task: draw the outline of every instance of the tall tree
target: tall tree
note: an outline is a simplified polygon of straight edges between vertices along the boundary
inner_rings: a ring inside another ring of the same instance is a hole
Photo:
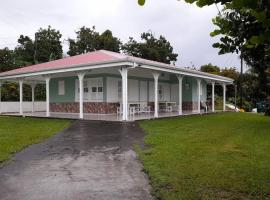
[[[45,29],[41,28],[35,33],[35,39],[32,39],[28,36],[20,35],[19,39],[18,40],[19,45],[16,47],[14,51],[16,56],[16,62],[22,66],[38,63],[46,62],[48,61],[57,59],[62,58],[63,51],[60,38],[61,39],[62,35],[59,31],[54,29],[49,26]]]
[[[159,38],[155,38],[153,34],[149,32],[141,33],[141,37],[142,41],[138,42],[131,37],[127,43],[122,46],[122,50],[126,53],[130,55],[147,59],[165,63],[169,64],[173,62],[177,61],[178,54],[174,53],[173,52],[173,48],[170,43],[164,36],[160,36]]]
[[[88,52],[91,52],[97,50],[103,49],[116,52],[119,52],[120,50],[121,41],[116,37],[114,37],[111,31],[107,30],[100,35],[96,30],[94,25],[92,28],[88,28],[84,26],[77,31],[76,32],[76,39],[68,39],[69,43],[69,51],[67,52],[69,56],[77,55]]]
[[[62,34],[57,30],[50,27],[52,26],[48,26],[46,29],[40,28],[38,32],[36,33],[35,38],[36,36],[35,41],[34,43],[36,48],[35,49],[34,57],[35,61],[36,62],[40,63],[62,58],[63,54],[62,46],[61,44],[61,40]]]

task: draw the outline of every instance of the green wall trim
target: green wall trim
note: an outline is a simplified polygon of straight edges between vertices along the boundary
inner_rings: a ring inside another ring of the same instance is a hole
[[[63,102],[75,102],[75,81],[79,79],[78,78],[77,76],[73,76],[69,77],[52,78],[50,82],[50,100],[52,103]],[[197,83],[196,78],[184,76],[183,81],[183,85],[182,92],[183,90],[182,98],[183,96],[183,101],[196,101],[197,98],[198,100],[197,93]],[[116,74],[104,73],[100,73],[102,74],[86,75],[85,78],[102,78],[103,80],[103,101],[107,103],[107,81],[108,77],[117,78],[121,79],[121,76]],[[147,83],[147,99],[149,102],[150,98],[150,81],[153,82],[154,80],[150,78],[145,78],[133,76],[128,76],[129,79],[133,79],[138,80],[139,87],[141,81],[146,81]],[[64,80],[65,82],[65,95],[58,95],[58,81],[60,80]],[[171,75],[170,80],[159,80],[159,82],[164,83],[177,84],[178,82],[176,78],[177,77],[172,76]],[[203,88],[203,92],[202,99],[205,100],[206,98],[205,90],[206,88],[206,82],[202,80]],[[172,98],[172,89],[170,84],[170,98]],[[189,89],[186,88],[185,84],[189,84]],[[139,88],[139,99],[140,97],[140,86]]]

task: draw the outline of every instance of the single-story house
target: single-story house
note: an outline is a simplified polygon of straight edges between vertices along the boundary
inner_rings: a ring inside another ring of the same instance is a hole
[[[124,121],[131,120],[162,117],[204,112],[206,109],[210,112],[215,112],[215,85],[220,84],[223,88],[223,98],[224,102],[223,109],[225,112],[226,90],[226,85],[234,83],[232,79],[198,71],[174,66],[162,63],[121,54],[104,50],[101,50],[34,65],[20,68],[6,72],[0,73],[0,86],[5,81],[17,81],[19,84],[20,104],[20,108],[17,115],[26,115],[31,113],[24,113],[23,108],[23,84],[30,84],[32,87],[32,99],[33,107],[31,116],[58,117],[67,117],[84,119],[122,120]],[[34,107],[34,99],[35,85],[43,82],[46,86],[46,110],[43,112],[35,112]],[[211,104],[206,105],[207,95],[207,84],[211,84],[212,90]]]

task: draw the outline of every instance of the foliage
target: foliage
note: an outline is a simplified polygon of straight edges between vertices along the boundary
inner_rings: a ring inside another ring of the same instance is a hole
[[[41,28],[35,33],[36,38],[33,40],[28,36],[20,35],[18,42],[19,45],[13,50],[9,50],[8,48],[0,49],[0,72],[2,72],[18,68],[19,67],[31,65],[36,63],[40,63],[45,62],[56,59],[62,58],[63,51],[62,49],[61,40],[60,40],[62,36],[60,32],[48,26],[49,27],[45,29]],[[19,99],[18,84],[14,82],[4,82],[2,86],[2,101],[18,101]],[[44,85],[37,84],[35,94],[35,100],[40,101],[45,99],[45,89]],[[24,84],[23,91],[24,101],[31,101],[31,86]]]
[[[270,148],[269,144],[270,140],[270,118],[259,114],[239,113],[224,113],[220,114],[203,116],[191,116],[179,118],[148,121],[141,121],[140,126],[148,133],[145,139],[146,147],[140,152],[139,157],[143,163],[144,170],[149,176],[152,189],[152,193],[156,198],[161,200],[196,199],[270,199],[270,186],[267,184],[270,178],[269,168],[270,162]]]
[[[53,60],[62,58],[63,51],[62,49],[61,40],[62,34],[57,30],[51,28],[49,25],[47,29],[40,28],[39,30],[36,34],[36,39],[34,43],[36,47],[36,56],[35,61],[36,63],[43,62],[47,62]]]
[[[8,82],[3,82],[1,89],[2,96],[1,97],[2,101],[19,101],[19,87],[18,83],[14,82],[12,82],[6,81]],[[45,85],[43,84],[37,84],[35,88],[35,101],[44,101],[46,98],[46,94]],[[23,87],[23,100],[26,101],[31,101],[32,99],[32,90],[30,85],[26,84],[24,84]]]
[[[2,72],[16,68],[14,56],[14,52],[11,50],[10,50],[6,47],[7,48],[0,49],[0,72]]]
[[[254,68],[254,73],[258,74],[257,78],[258,80],[260,97],[263,98],[270,94],[270,77],[269,73],[270,69],[270,0],[184,0],[188,3],[195,3],[200,7],[216,4],[221,4],[224,8],[213,21],[213,22],[218,28],[211,33],[211,36],[221,35],[220,42],[214,44],[213,46],[220,49],[220,54],[236,52],[242,54],[240,55],[253,70]],[[139,5],[143,5],[146,1],[139,1]]]
[[[153,34],[149,32],[146,32],[141,34],[141,36],[142,42],[138,42],[131,37],[130,37],[128,42],[122,46],[123,51],[128,54],[134,56],[146,59],[152,60],[169,64],[178,60],[177,59],[178,54],[174,53],[173,52],[173,48],[170,43],[164,36],[160,36],[159,38],[155,38]]]
[[[88,28],[84,26],[82,27],[81,27],[79,31],[76,31],[76,39],[68,39],[69,43],[69,48],[68,55],[72,56],[81,54],[98,50],[103,49],[112,51],[117,52],[121,51],[120,50],[121,41],[116,37],[115,38],[110,30],[108,30],[104,31],[101,35],[95,30],[95,26],[91,27],[93,28]]]
[[[35,40],[33,40],[28,36],[20,35],[19,39],[18,40],[19,45],[16,47],[14,51],[16,56],[16,61],[19,65],[20,66],[26,66],[32,64],[45,62],[57,59],[62,58],[63,51],[62,49],[61,40],[62,34],[58,31],[54,29],[51,28],[51,26],[47,26],[49,27],[45,29],[41,28],[35,33]]]
[[[269,92],[269,82],[266,71],[270,66],[270,41],[263,39],[262,38],[263,42],[253,39],[256,37],[262,37],[258,35],[266,33],[266,28],[256,17],[252,15],[252,13],[243,9],[230,9],[232,5],[226,5],[222,15],[218,15],[213,22],[218,28],[210,34],[213,36],[220,35],[221,33],[222,36],[219,43],[215,43],[213,46],[220,49],[220,54],[234,52],[242,54],[240,55],[253,70],[253,72],[259,74],[257,78],[259,82],[260,94],[261,97],[266,97]],[[270,18],[270,12],[269,15]],[[270,31],[269,34],[270,37]]]
[[[9,158],[15,153],[21,150],[29,145],[40,142],[65,128],[70,124],[69,120],[45,119],[32,118],[10,117],[5,117],[1,116],[0,119],[0,163]]]
[[[220,68],[217,66],[215,66],[210,63],[206,65],[202,65],[200,68],[200,71],[209,73],[219,75],[220,73]]]

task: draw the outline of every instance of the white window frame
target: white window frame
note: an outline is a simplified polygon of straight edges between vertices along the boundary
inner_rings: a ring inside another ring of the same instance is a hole
[[[61,96],[65,95],[65,80],[59,80],[58,83],[58,95]]]
[[[87,102],[103,102],[104,91],[103,78],[101,77],[97,77],[99,78],[85,78],[84,81],[84,90],[83,88],[84,94],[84,101]],[[79,88],[78,79],[76,79],[75,88],[76,86],[76,96],[75,94],[76,101],[79,101]],[[97,91],[93,92],[93,88],[97,89],[95,90]],[[101,92],[99,92],[99,90],[101,87]]]

